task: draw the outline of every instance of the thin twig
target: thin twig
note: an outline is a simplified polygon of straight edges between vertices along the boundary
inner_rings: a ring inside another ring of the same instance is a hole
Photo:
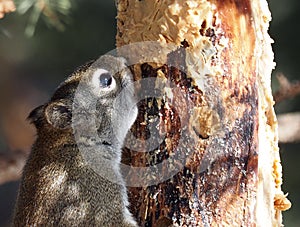
[[[300,142],[300,112],[294,112],[296,113],[292,113],[282,114],[278,115],[279,133],[279,140],[282,144],[283,143]]]
[[[19,151],[17,152],[9,152],[4,154],[0,154],[0,185],[1,185],[8,182],[19,180],[21,177],[22,170],[25,164],[26,160],[28,154],[24,152]]]
[[[4,17],[5,14],[15,11],[16,9],[14,2],[11,0],[0,0],[0,19]]]
[[[284,100],[295,97],[296,95],[300,94],[300,83],[299,81],[292,83],[281,73],[280,73],[276,75],[280,86],[279,90],[274,93],[274,97],[275,103],[278,103]]]

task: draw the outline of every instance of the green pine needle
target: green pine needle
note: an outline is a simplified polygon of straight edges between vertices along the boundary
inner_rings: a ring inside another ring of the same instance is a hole
[[[15,1],[17,8],[17,12],[20,14],[30,13],[29,20],[25,30],[25,34],[30,37],[34,35],[37,24],[40,18],[43,18],[47,25],[49,25],[55,28],[60,31],[63,31],[68,20],[72,6],[72,0],[17,0]]]

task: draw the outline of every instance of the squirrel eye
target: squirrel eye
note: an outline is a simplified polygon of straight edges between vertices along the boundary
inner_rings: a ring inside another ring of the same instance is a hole
[[[91,82],[94,89],[95,87],[95,92],[97,92],[100,90],[104,92],[108,92],[113,90],[115,89],[117,85],[116,80],[109,71],[106,70],[101,68],[98,68],[93,74],[91,80]]]
[[[99,78],[100,86],[105,88],[106,87],[110,86],[112,84],[113,78],[109,73],[105,73],[101,74]]]

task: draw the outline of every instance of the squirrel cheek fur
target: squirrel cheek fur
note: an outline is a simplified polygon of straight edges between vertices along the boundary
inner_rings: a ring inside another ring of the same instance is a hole
[[[128,208],[129,204],[124,180],[120,171],[121,149],[127,133],[137,116],[137,109],[131,72],[125,65],[125,59],[106,55],[101,57],[96,61],[88,63],[77,70],[59,86],[49,102],[32,111],[29,118],[36,127],[37,131],[37,138],[24,168],[14,214],[13,226],[34,226],[38,225],[55,226],[122,226],[133,227],[137,225]],[[76,139],[74,130],[86,132]],[[100,167],[107,175],[98,172],[92,165]],[[92,158],[88,161],[83,155],[83,151]],[[91,139],[90,135],[97,137],[97,141]],[[76,98],[79,88],[82,94]],[[89,120],[90,115],[95,117],[94,121]],[[116,181],[110,181],[112,176]],[[89,100],[96,100],[95,104]],[[74,111],[78,110],[75,117]]]

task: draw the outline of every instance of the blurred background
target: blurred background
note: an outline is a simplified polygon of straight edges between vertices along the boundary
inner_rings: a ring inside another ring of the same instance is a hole
[[[34,36],[28,37],[28,35],[33,33],[33,27],[29,25],[35,21],[34,14],[30,11],[22,15],[16,12],[5,16],[5,18],[0,20],[0,155],[8,152],[29,151],[35,135],[34,129],[25,119],[33,108],[47,101],[60,82],[78,66],[115,48],[116,23],[115,18],[116,13],[114,1],[110,0],[86,0],[68,1],[72,4],[68,11],[70,16],[64,16],[65,31],[57,31],[63,29],[60,23],[54,24],[58,29],[43,20],[42,16],[36,23]],[[300,1],[294,0],[268,0],[273,19],[271,23],[270,33],[275,42],[273,46],[277,66],[274,71],[272,84],[274,92],[279,87],[275,74],[280,71],[291,81],[300,80],[299,70],[300,58],[300,32],[299,28],[300,20],[299,14],[300,8]],[[289,192],[289,198],[293,204],[292,208],[284,214],[284,226],[293,227],[300,226],[300,179],[298,171],[300,171],[300,143],[291,143],[289,144],[280,144],[280,150],[284,174],[284,181],[283,188],[284,192]],[[19,181],[0,184],[0,226],[7,226],[11,217]],[[300,111],[300,96],[293,99],[286,100],[275,106],[277,114]]]

